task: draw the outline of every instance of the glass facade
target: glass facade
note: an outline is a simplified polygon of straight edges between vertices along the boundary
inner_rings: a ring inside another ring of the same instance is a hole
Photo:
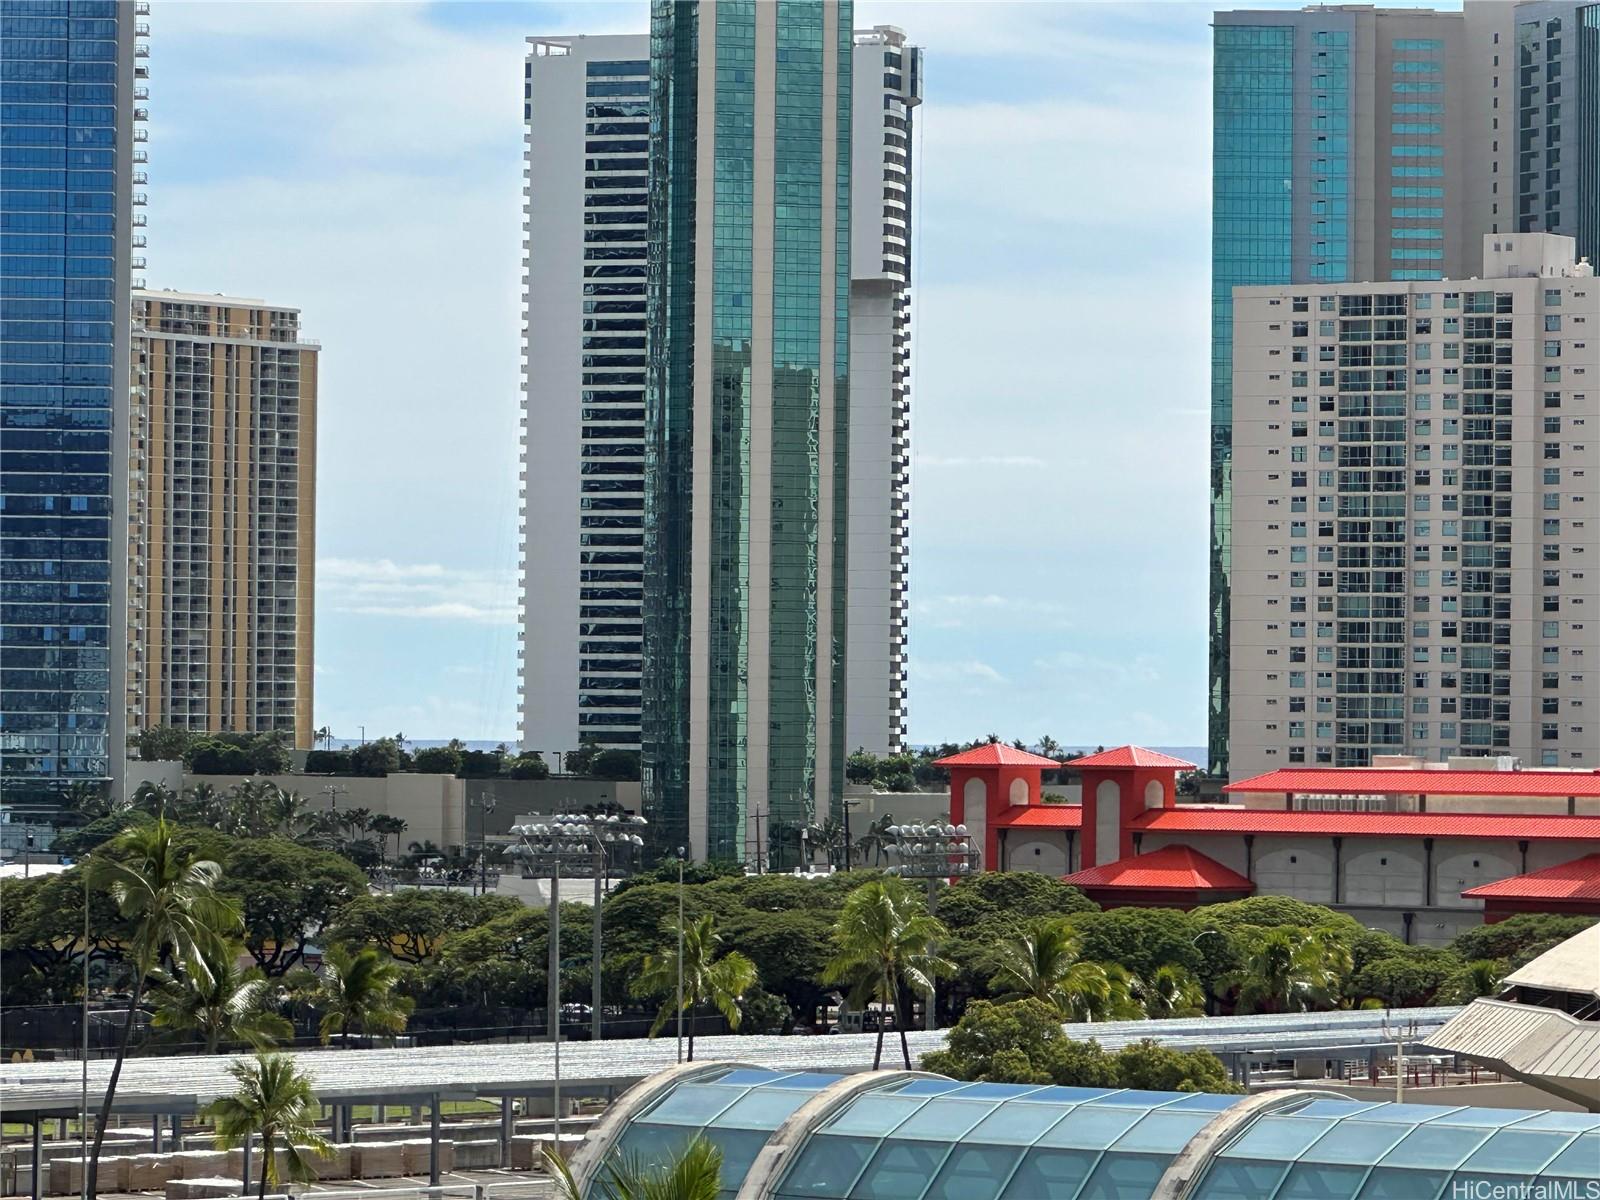
[[[719,0],[714,4],[655,4],[652,25],[653,111],[649,309],[650,347],[646,418],[645,640],[643,702],[646,803],[663,846],[691,845],[691,793],[704,793],[707,858],[733,861],[749,853],[754,817],[774,848],[787,844],[784,829],[812,820],[814,797],[824,788],[835,806],[842,796],[844,552],[847,447],[851,6],[782,0],[776,5],[774,58],[756,61],[758,7],[753,0]],[[708,157],[715,189],[709,230],[697,228],[701,160]],[[709,96],[698,85],[702,21],[712,34],[716,86]],[[751,724],[765,727],[765,777],[751,779]],[[698,762],[691,731],[697,686],[705,689],[704,748]],[[775,205],[757,212],[758,164],[770,161]],[[710,236],[710,287],[696,280],[695,242]],[[830,778],[818,780],[819,726],[831,731]],[[773,95],[771,125],[757,128],[758,79]],[[714,146],[697,145],[699,111],[711,104]],[[696,325],[710,322],[709,354],[696,355]],[[698,421],[695,406],[701,371],[711,411]],[[696,645],[689,614],[697,603],[707,614]],[[752,654],[753,630],[765,627],[767,650]],[[757,381],[752,373],[771,358],[770,379]],[[706,561],[694,570],[694,545],[706,545]],[[710,431],[709,445],[695,446],[696,426]],[[755,261],[757,243],[771,247],[768,261]],[[757,223],[769,221],[770,237],[758,236]],[[752,809],[752,790],[768,798]],[[766,661],[765,680],[751,679]]]
[[[9,803],[58,806],[74,784],[105,785],[120,754],[122,654],[119,584],[127,534],[113,528],[124,512],[116,490],[125,476],[113,441],[126,429],[129,217],[120,198],[129,196],[134,5],[104,0],[0,0],[0,776]]]
[[[1227,773],[1231,544],[1233,288],[1238,285],[1289,282],[1292,267],[1295,77],[1295,28],[1287,25],[1217,25],[1214,48],[1213,229],[1211,407],[1210,677],[1208,715],[1210,770]]]

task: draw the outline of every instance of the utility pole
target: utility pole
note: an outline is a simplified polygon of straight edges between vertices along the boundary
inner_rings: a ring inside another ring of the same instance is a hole
[[[329,784],[319,789],[330,798],[330,807],[333,812],[337,813],[337,796],[349,792],[347,787],[331,784]]]

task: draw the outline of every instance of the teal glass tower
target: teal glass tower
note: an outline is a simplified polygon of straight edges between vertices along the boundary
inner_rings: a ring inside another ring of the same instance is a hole
[[[124,755],[125,584],[128,549],[126,501],[132,207],[144,198],[132,191],[136,108],[144,48],[134,41],[142,6],[110,0],[0,0],[0,786],[5,807],[47,820],[82,786],[102,791],[115,785]]]
[[[652,115],[645,456],[645,558],[642,740],[645,802],[660,845],[668,854],[681,845],[694,859],[747,860],[778,866],[797,859],[801,827],[842,812],[848,420],[852,5],[814,0],[655,0],[652,16]]]

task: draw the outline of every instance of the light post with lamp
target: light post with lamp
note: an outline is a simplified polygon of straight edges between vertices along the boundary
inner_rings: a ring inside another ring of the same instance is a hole
[[[886,832],[891,840],[885,846],[884,852],[892,861],[886,872],[906,878],[926,880],[927,885],[927,908],[930,916],[935,915],[938,881],[968,876],[979,871],[978,854],[965,824],[955,825],[934,823],[890,826]],[[930,978],[931,989],[927,998],[924,1027],[930,1030],[937,1029],[936,982]]]

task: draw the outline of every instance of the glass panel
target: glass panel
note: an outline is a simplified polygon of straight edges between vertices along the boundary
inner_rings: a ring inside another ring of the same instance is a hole
[[[783,1077],[779,1072],[756,1068],[737,1068],[715,1079],[714,1083],[725,1086],[732,1085],[748,1086],[752,1085],[769,1084]]]
[[[923,1200],[993,1200],[1023,1153],[1019,1146],[1000,1147],[961,1145],[955,1148]]]
[[[613,1157],[619,1162],[636,1159],[641,1166],[649,1167],[670,1161],[677,1156],[695,1135],[690,1131],[675,1127],[653,1127],[635,1122],[625,1132]]]
[[[1369,1165],[1375,1162],[1409,1132],[1409,1127],[1386,1125],[1361,1121],[1344,1121],[1337,1124],[1301,1154],[1304,1160],[1312,1162],[1349,1163]]]
[[[1035,1148],[1028,1151],[1003,1194],[1002,1200],[1038,1200],[1042,1197],[1075,1197],[1079,1187],[1097,1161],[1098,1152]]]
[[[793,1074],[776,1078],[766,1086],[780,1088],[792,1088],[818,1091],[839,1081],[841,1075],[807,1072]]]
[[[1430,1121],[1445,1114],[1440,1106],[1409,1103],[1399,1103],[1387,1102],[1362,1115],[1364,1120],[1418,1124]]]
[[[1359,1195],[1359,1200],[1435,1200],[1450,1178],[1452,1172],[1444,1171],[1418,1170],[1379,1166],[1373,1169]]]
[[[918,1200],[950,1151],[948,1145],[938,1143],[886,1141],[880,1148],[850,1193],[851,1200]]]
[[[1326,1120],[1313,1120],[1296,1117],[1268,1117],[1259,1120],[1240,1137],[1220,1153],[1220,1157],[1259,1158],[1287,1161],[1295,1158],[1334,1124]]]
[[[967,1088],[971,1085],[957,1081],[941,1079],[915,1079],[898,1090],[896,1094],[908,1096],[928,1096],[942,1094]]]
[[[874,1140],[830,1136],[819,1132],[810,1138],[785,1178],[779,1193],[784,1197],[807,1197],[842,1198],[847,1196],[861,1169],[878,1144]]]
[[[811,1096],[807,1092],[789,1089],[752,1089],[711,1122],[714,1127],[769,1130],[774,1130]]]
[[[1224,1110],[1239,1102],[1243,1097],[1235,1095],[1196,1093],[1175,1102],[1167,1107],[1171,1109],[1191,1111],[1198,1110],[1215,1112]]]
[[[1292,1166],[1274,1200],[1354,1200],[1369,1169],[1364,1165],[1336,1165],[1302,1162]]]
[[[721,1130],[705,1130],[704,1135],[707,1140],[721,1148],[724,1156],[721,1172],[722,1187],[736,1190],[742,1183],[757,1155],[768,1140],[769,1131]]]
[[[1058,1122],[1072,1109],[1053,1105],[1019,1102],[1003,1105],[985,1118],[964,1137],[965,1142],[998,1145],[1029,1145]]]
[[[711,1085],[686,1084],[677,1088],[646,1115],[650,1123],[703,1126],[745,1093],[740,1089]]]
[[[1194,1200],[1263,1200],[1271,1196],[1285,1170],[1285,1164],[1281,1162],[1235,1161],[1218,1160],[1213,1164],[1194,1194]]]
[[[1027,1095],[1027,1102],[1055,1104],[1078,1104],[1114,1094],[1118,1089],[1089,1088],[1051,1086],[1039,1088]]]
[[[936,1099],[930,1101],[893,1131],[896,1138],[913,1138],[953,1140],[959,1138],[997,1108],[994,1102]]]
[[[1043,1091],[1043,1088],[1033,1085],[1002,1083],[980,1082],[960,1090],[960,1098],[964,1100],[977,1099],[994,1099],[998,1100],[1011,1099]]]
[[[1058,1146],[1098,1150],[1106,1148],[1146,1114],[1137,1110],[1099,1109],[1083,1106],[1072,1111],[1067,1117],[1039,1139],[1040,1146]]]
[[[1294,1116],[1341,1119],[1383,1108],[1383,1102],[1364,1102],[1337,1100],[1315,1100],[1304,1107],[1296,1110]]]
[[[1176,1154],[1188,1141],[1214,1118],[1214,1114],[1205,1113],[1157,1111],[1145,1117],[1114,1144],[1112,1149],[1117,1153],[1140,1152],[1154,1152],[1169,1155]]]
[[[1523,1130],[1540,1129],[1560,1131],[1579,1132],[1591,1130],[1600,1130],[1600,1114],[1594,1114],[1570,1112],[1541,1112],[1526,1119],[1518,1127]]]
[[[1149,1200],[1170,1160],[1167,1156],[1108,1153],[1101,1157],[1100,1163],[1079,1194],[1077,1200]]]
[[[1380,1160],[1384,1165],[1423,1168],[1456,1168],[1488,1138],[1488,1132],[1483,1129],[1459,1126],[1441,1126],[1430,1124],[1417,1127],[1385,1156]]]
[[[1498,1128],[1519,1123],[1527,1119],[1530,1114],[1527,1110],[1522,1110],[1482,1107],[1464,1107],[1429,1121],[1428,1125],[1459,1125],[1489,1128]]]
[[[861,1134],[878,1137],[890,1132],[925,1103],[925,1098],[904,1098],[898,1095],[884,1096],[866,1092],[852,1100],[847,1107],[829,1122],[827,1129],[833,1133]]]
[[[1528,1130],[1520,1127],[1498,1131],[1463,1162],[1462,1167],[1467,1170],[1535,1174],[1563,1150],[1571,1139],[1571,1135],[1563,1132]]]
[[[1123,1107],[1138,1107],[1149,1109],[1172,1103],[1174,1099],[1174,1093],[1127,1089],[1110,1093],[1103,1097],[1085,1102],[1090,1104]]]
[[[1567,1176],[1581,1178],[1600,1177],[1600,1134],[1588,1133],[1579,1136],[1544,1169],[1542,1176]]]

